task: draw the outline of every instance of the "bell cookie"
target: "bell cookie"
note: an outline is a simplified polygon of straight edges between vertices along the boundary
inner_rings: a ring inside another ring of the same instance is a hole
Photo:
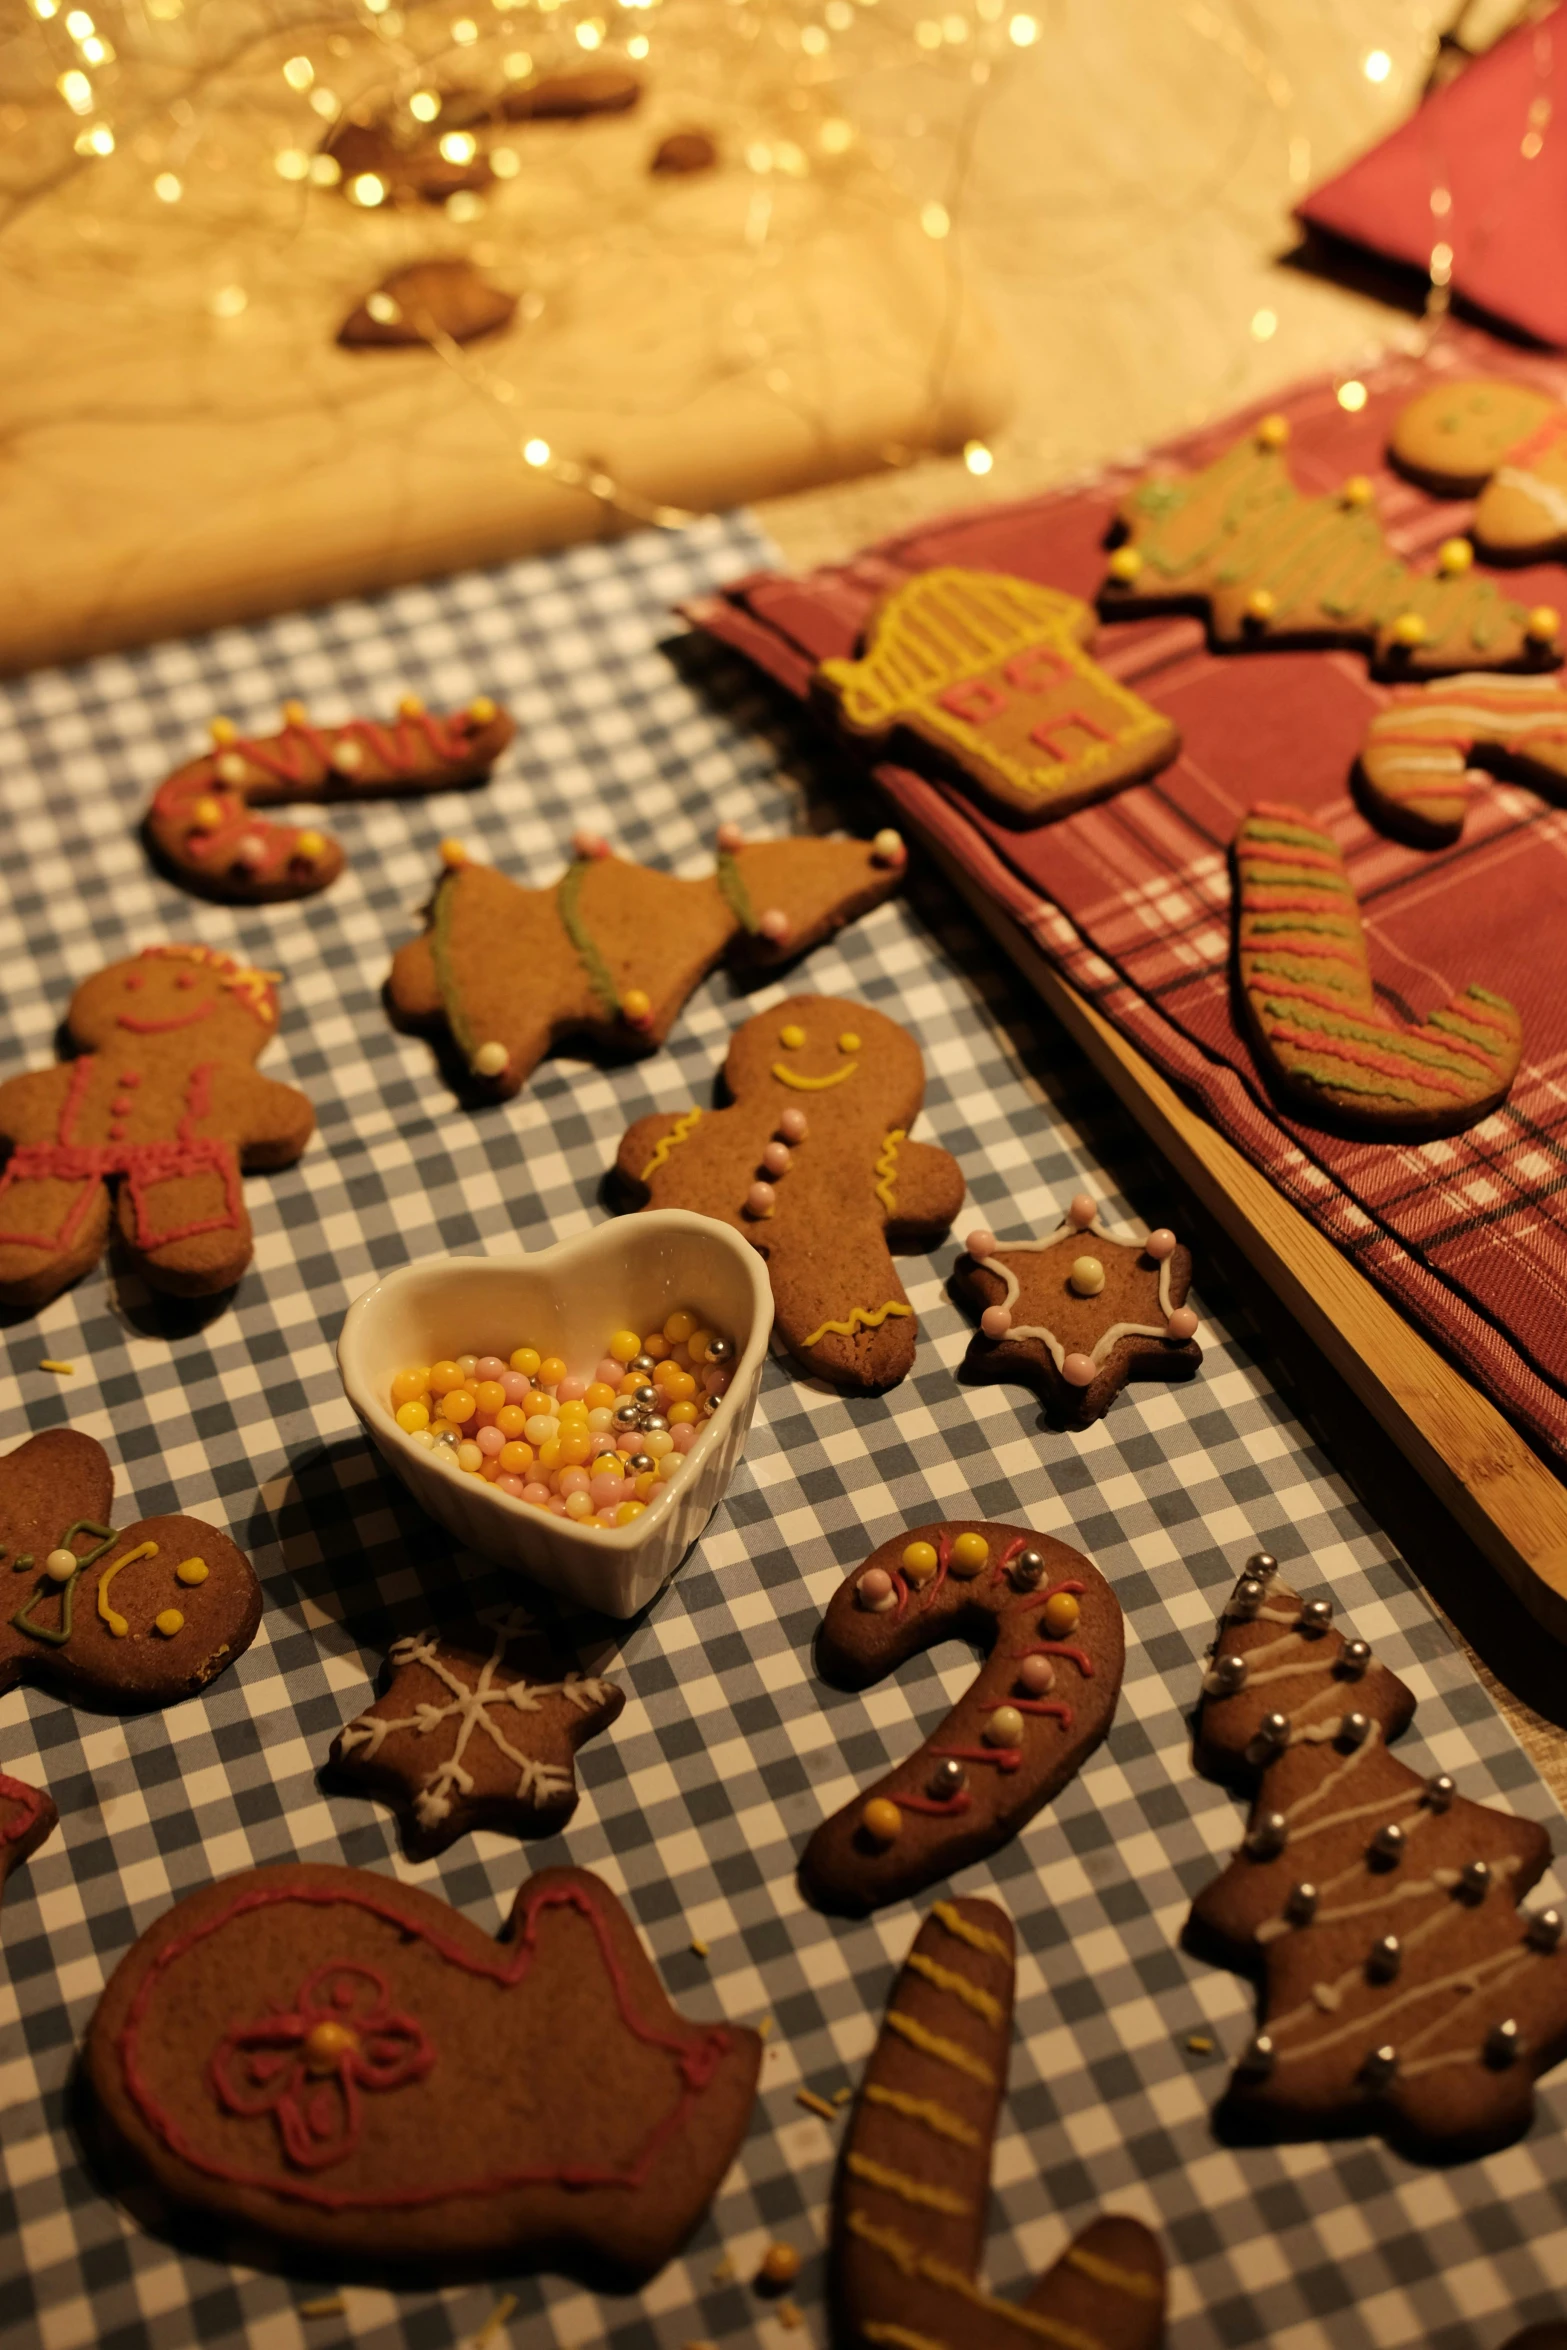
[[[1001,1242],[984,1229],[971,1234],[954,1276],[954,1292],[981,1320],[963,1363],[966,1377],[995,1382],[1024,1382],[1037,1389],[1058,1425],[1079,1430],[1098,1420],[1132,1377],[1183,1380],[1194,1376],[1203,1359],[1194,1339],[1198,1316],[1186,1303],[1193,1268],[1190,1254],[1166,1228],[1129,1241],[1104,1228],[1092,1200],[1080,1194],[1055,1232],[1044,1238]]]
[[[1355,777],[1359,799],[1381,831],[1420,847],[1446,847],[1460,838],[1473,794],[1486,772],[1533,787],[1559,803],[1567,792],[1567,695],[1560,682],[1477,674],[1460,675],[1431,685],[1396,689],[1392,702],[1373,718],[1361,747]]]
[[[300,702],[285,703],[283,730],[266,738],[243,737],[227,718],[212,720],[212,749],[179,768],[158,789],[143,820],[147,842],[161,865],[187,889],[221,903],[255,904],[291,901],[319,893],[337,879],[345,864],[340,842],[316,828],[262,823],[253,809],[301,800],[325,803],[410,796],[482,783],[515,734],[510,715],[485,696],[445,719],[427,711],[417,697],[405,695],[391,724],[358,718],[340,725],[313,725]]]
[[[58,1823],[58,1811],[50,1796],[15,1777],[0,1771],[0,1897],[12,1872],[23,1865],[53,1832]]]
[[[1067,1782],[1109,1733],[1124,1669],[1124,1618],[1110,1585],[1087,1559],[1053,1538],[1018,1527],[971,1520],[910,1527],[879,1547],[830,1600],[818,1640],[818,1668],[834,1686],[866,1689],[938,1642],[962,1639],[990,1652],[977,1676],[929,1741],[816,1830],[800,1862],[800,1885],[814,1907],[856,1917],[920,1891],[1008,1842]]]
[[[128,1711],[164,1707],[202,1689],[247,1649],[260,1623],[263,1597],[249,1561],[228,1536],[202,1519],[163,1515],[113,1529],[113,1474],[103,1447],[82,1432],[58,1427],[32,1436],[0,1460],[0,1589],[7,1601],[0,1624],[0,1694],[25,1680],[64,1698]]]
[[[246,1871],[190,1895],[147,1931],[117,1966],[88,2029],[85,2063],[89,2085],[120,2163],[171,2205],[348,2263],[416,2262],[435,2271],[549,2266],[624,2289],[645,2282],[674,2254],[706,2209],[745,2133],[754,2097],[762,2043],[743,2027],[687,2022],[670,2003],[627,1915],[603,1881],[580,1869],[545,1869],[526,1880],[498,1944],[441,1901],[393,1878],[342,1867],[293,1864]]]
[[[1539,669],[1557,666],[1562,652],[1558,614],[1543,607],[1532,611],[1503,597],[1493,582],[1467,565],[1414,573],[1386,545],[1370,480],[1353,475],[1337,491],[1310,497],[1294,488],[1285,455],[1289,427],[1284,417],[1271,416],[1200,472],[1187,476],[1150,475],[1130,491],[1117,512],[1123,542],[1111,556],[1098,604],[1106,619],[1171,610],[1204,614],[1212,641],[1222,649],[1341,646],[1367,649],[1376,674],[1410,677],[1473,669]]]
[[[339,1731],[329,1757],[336,1779],[387,1799],[400,1814],[405,1848],[413,1858],[430,1858],[472,1830],[487,1828],[522,1835],[553,1834],[565,1825],[579,1801],[572,1762],[578,1747],[614,1722],[624,1706],[624,1692],[613,1682],[558,1669],[551,1642],[524,1611],[502,1609],[488,1619],[400,1639],[389,1651],[387,1685],[379,1700]]]
[[[615,858],[598,836],[578,834],[574,859],[553,889],[529,889],[456,851],[436,889],[426,931],[397,952],[388,983],[388,1002],[398,1026],[450,1037],[470,1088],[488,1100],[514,1097],[544,1055],[567,1045],[622,1059],[651,1052],[665,1040],[689,995],[728,952],[755,971],[780,967],[886,899],[899,887],[907,858],[901,838],[889,830],[871,844],[808,837],[744,844],[734,826],[720,829],[716,871],[691,881]]]
[[[1550,1839],[1537,1823],[1463,1799],[1445,1773],[1424,1778],[1388,1750],[1415,1713],[1413,1693],[1360,1642],[1335,1628],[1327,1598],[1302,1603],[1266,1553],[1251,1560],[1228,1604],[1203,1682],[1195,1745],[1198,1768],[1252,1792],[1250,1820],[1240,1851],[1194,1902],[1190,1932],[1198,1948],[1262,1978],[1258,2033],[1238,2062],[1220,2114],[1228,2133],[1257,2140],[1377,2130],[1418,2157],[1465,2159],[1510,2142],[1530,2123],[1534,2080],[1567,2054],[1567,1958],[1558,1911],[1522,1915],[1516,1906],[1551,1861]]]
[[[1356,894],[1335,841],[1296,806],[1260,802],[1243,819],[1234,841],[1236,948],[1240,996],[1253,1053],[1265,1077],[1312,1122],[1324,1123],[1324,1113],[1358,1131],[1424,1139],[1461,1131],[1486,1117],[1505,1100],[1518,1069],[1523,1035],[1518,1014],[1507,1000],[1474,982],[1418,1025],[1396,1022],[1376,1000]]]
[[[1165,2267],[1157,2238],[1134,2217],[1099,2215],[1018,2301],[993,2298],[980,2283],[994,2137],[1008,2072],[1015,1979],[1015,1940],[1011,1922],[994,1902],[969,1898],[935,1903],[901,1969],[856,2099],[835,2181],[832,2211],[833,2340],[844,2350],[891,2344],[905,2350],[1015,2350],[1030,2338],[1066,2350],[1155,2350],[1164,2339]]]
[[[714,1111],[660,1112],[641,1119],[624,1135],[615,1166],[620,1188],[640,1208],[686,1208],[727,1223],[767,1259],[779,1338],[802,1369],[844,1390],[873,1391],[895,1385],[913,1366],[918,1324],[892,1263],[892,1250],[919,1251],[937,1244],[962,1202],[964,1180],[955,1159],[938,1147],[907,1139],[924,1097],[924,1070],[919,1048],[906,1031],[869,1006],[840,999],[798,995],[751,1019],[733,1035],[721,1075],[732,1106]]]
[[[1073,595],[1002,574],[942,566],[920,573],[887,594],[871,618],[860,658],[823,661],[815,685],[849,734],[877,743],[909,737],[1004,821],[1033,825],[1063,817],[1167,766],[1180,749],[1174,724],[1107,673],[1084,651],[1097,626],[1094,610]]]
[[[1493,561],[1526,561],[1567,552],[1567,408],[1543,390],[1500,379],[1466,379],[1437,385],[1406,405],[1394,421],[1389,452],[1402,471],[1439,494],[1478,498],[1470,528],[1474,541]]]
[[[278,1169],[297,1161],[314,1130],[314,1112],[303,1093],[259,1075],[252,1066],[277,1029],[276,973],[245,967],[211,947],[189,944],[151,946],[83,981],[72,997],[66,1024],[80,1057],[0,1083],[0,1139],[15,1146],[0,1178],[0,1304],[36,1310],[95,1265],[110,1234],[112,1185],[119,1237],[135,1269],[155,1288],[188,1298],[217,1294],[235,1285],[252,1259],[253,1241],[240,1179],[242,1172]]]

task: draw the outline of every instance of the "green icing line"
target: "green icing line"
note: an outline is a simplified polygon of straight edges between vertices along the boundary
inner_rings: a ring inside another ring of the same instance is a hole
[[[1275,819],[1252,818],[1245,824],[1244,838],[1285,843],[1298,847],[1316,848],[1332,854],[1334,845],[1328,836],[1318,834],[1306,827],[1292,825]]]
[[[451,961],[451,930],[455,915],[454,893],[460,877],[460,868],[444,874],[437,886],[433,908],[431,931],[431,949],[439,988],[448,1024],[455,1042],[465,1061],[470,1061],[476,1049],[476,1043],[455,978]]]
[[[1295,957],[1271,953],[1251,955],[1251,970],[1257,973],[1271,972],[1283,977],[1298,978],[1310,977],[1311,982],[1342,992],[1354,989],[1358,982],[1350,975],[1325,971],[1315,959],[1304,956]]]
[[[1464,991],[1467,995],[1495,1010],[1510,1015],[1513,1010],[1512,1004],[1505,999],[1476,983],[1470,983]]]
[[[1406,1031],[1392,1037],[1385,1028],[1292,999],[1263,996],[1264,1010],[1316,1031],[1326,1040],[1338,1036],[1350,1042],[1364,1043],[1409,1060],[1417,1070],[1422,1064],[1471,1081],[1478,1075],[1471,1057],[1459,1057],[1425,1037]]]
[[[739,869],[738,861],[732,851],[720,848],[717,854],[716,876],[720,892],[744,931],[754,936],[758,930],[758,923],[749,894]]]
[[[1357,1072],[1347,1065],[1334,1063],[1325,1069],[1303,1059],[1288,1063],[1290,1074],[1326,1089],[1406,1100],[1416,1099],[1415,1082]]]
[[[85,1532],[101,1538],[86,1555],[78,1560],[76,1570],[62,1586],[55,1586],[45,1577],[28,1603],[10,1619],[12,1626],[30,1637],[48,1645],[64,1646],[72,1636],[74,1587],[82,1569],[93,1564],[117,1539],[114,1530],[87,1519],[80,1519],[69,1525],[56,1548],[68,1548],[78,1534]],[[31,1610],[54,1587],[61,1591],[61,1623],[56,1629],[36,1625],[31,1619]]]
[[[1260,887],[1273,887],[1284,883],[1352,896],[1347,877],[1324,875],[1316,868],[1293,867],[1282,852],[1272,853],[1243,846],[1242,853],[1248,860],[1247,881]]]
[[[577,859],[565,870],[556,892],[557,912],[569,938],[582,963],[590,985],[606,1018],[616,1022],[621,1016],[619,992],[609,967],[588,931],[578,903],[582,882],[592,859]]]

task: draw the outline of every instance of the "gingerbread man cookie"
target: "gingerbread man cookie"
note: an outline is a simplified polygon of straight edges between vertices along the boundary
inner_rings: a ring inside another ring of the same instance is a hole
[[[52,1800],[42,1791],[6,1773],[0,1772],[0,1897],[11,1872],[23,1865],[53,1832],[58,1823],[58,1811]]]
[[[201,1689],[247,1649],[260,1622],[262,1592],[249,1562],[227,1536],[203,1520],[174,1515],[142,1520],[116,1533],[113,1524],[113,1475],[103,1447],[79,1431],[60,1427],[32,1436],[0,1461],[0,1592],[10,1586],[0,1625],[0,1693],[25,1680],[45,1686],[61,1697],[125,1710],[163,1707]]]
[[[1460,838],[1474,790],[1490,773],[1531,786],[1559,803],[1567,792],[1567,693],[1558,681],[1482,675],[1460,675],[1436,684],[1396,690],[1392,702],[1371,720],[1357,763],[1356,779],[1361,799],[1380,829],[1420,847],[1446,846]]]
[[[1254,1791],[1243,1847],[1193,1904],[1192,1931],[1223,1963],[1263,1975],[1259,2031],[1238,2063],[1223,2109],[1238,2133],[1260,2138],[1378,2129],[1418,2154],[1467,2158],[1508,2142],[1529,2125],[1535,2079],[1567,2054],[1567,1954],[1556,1909],[1521,1915],[1516,1905],[1551,1861],[1550,1839],[1539,1824],[1462,1798],[1448,1775],[1422,1776],[1388,1751],[1415,1711],[1413,1693],[1358,1640],[1335,1629],[1329,1599],[1303,1600],[1280,1580],[1275,1559],[1257,1553],[1229,1600],[1204,1680],[1195,1747],[1199,1767]]]
[[[735,952],[753,969],[779,968],[890,896],[901,882],[907,856],[900,835],[888,828],[869,844],[806,837],[746,844],[736,825],[719,827],[717,871],[697,881],[616,859],[599,835],[577,834],[573,861],[552,890],[526,889],[447,844],[448,869],[437,887],[426,932],[397,952],[388,984],[389,1003],[399,1025],[450,1036],[472,1087],[491,1100],[514,1096],[546,1053],[568,1044],[623,1058],[653,1051],[666,1038],[689,994],[726,953]]]
[[[551,1643],[523,1610],[501,1609],[482,1621],[398,1640],[389,1653],[389,1683],[377,1702],[338,1732],[330,1758],[337,1775],[393,1802],[402,1817],[405,1848],[416,1858],[432,1857],[474,1828],[492,1828],[524,1835],[551,1834],[564,1826],[579,1800],[572,1763],[578,1747],[614,1722],[625,1704],[622,1690],[611,1681],[556,1670]]]
[[[759,2035],[736,2026],[689,2023],[670,2003],[628,1917],[603,1881],[580,1869],[543,1870],[524,1883],[499,1944],[430,1894],[369,1871],[295,1864],[248,1871],[195,1892],[150,1928],[120,1962],[94,2015],[85,2050],[89,2084],[121,2158],[173,2205],[344,2261],[405,2261],[457,2270],[550,2266],[625,2290],[645,2282],[672,2256],[706,2209],[747,2129],[761,2057]]]
[[[840,2350],[890,2345],[906,2350],[1018,2350],[1031,2341],[1063,2350],[1156,2350],[1164,2336],[1165,2272],[1158,2241],[1138,2219],[1104,2214],[1091,2221],[1020,2301],[992,2297],[977,2280],[985,2241],[993,2141],[1008,2073],[1015,1980],[1015,1937],[1011,1922],[995,1903],[968,1898],[935,1903],[903,1964],[855,2103],[835,2184],[832,2222],[833,2338]]]
[[[963,1365],[969,1377],[994,1381],[1025,1381],[1038,1391],[1062,1426],[1081,1429],[1101,1417],[1130,1378],[1150,1376],[1181,1380],[1195,1375],[1203,1357],[1194,1342],[1198,1315],[1185,1303],[1191,1280],[1191,1255],[1165,1227],[1129,1241],[1104,1228],[1092,1198],[1079,1194],[1052,1236],[1004,1243],[983,1228],[969,1235],[954,1280],[955,1291],[981,1318]]]
[[[0,1084],[0,1138],[16,1145],[0,1179],[0,1303],[32,1309],[41,1306],[94,1265],[108,1238],[114,1184],[119,1234],[136,1267],[153,1287],[186,1297],[216,1294],[238,1282],[254,1250],[240,1179],[242,1171],[282,1168],[299,1158],[314,1128],[314,1114],[304,1094],[256,1074],[252,1065],[277,1029],[276,973],[251,969],[204,945],[163,945],[107,967],[76,988],[66,1022],[81,1057]]]
[[[1567,551],[1567,409],[1549,394],[1526,385],[1498,379],[1471,379],[1441,384],[1415,398],[1398,414],[1390,438],[1390,454],[1403,471],[1440,494],[1479,498],[1470,526],[1476,543],[1495,561],[1526,561]]]
[[[1379,675],[1417,676],[1469,669],[1541,669],[1561,660],[1560,616],[1552,607],[1527,608],[1503,598],[1493,582],[1475,572],[1466,542],[1448,542],[1433,573],[1416,573],[1391,553],[1382,532],[1369,479],[1353,475],[1335,492],[1312,497],[1295,490],[1286,465],[1287,419],[1271,415],[1204,470],[1188,477],[1150,476],[1128,493],[1117,514],[1124,541],[1111,556],[1099,606],[1105,617],[1174,610],[1205,613],[1214,643],[1229,648],[1329,645],[1364,647]]]
[[[1015,823],[1037,824],[1062,817],[1166,766],[1181,746],[1175,725],[1103,670],[1084,650],[1097,625],[1093,609],[1071,595],[1003,574],[938,566],[892,590],[873,615],[860,659],[823,661],[816,686],[850,733],[876,742],[905,734],[934,755],[996,813]]]
[[[1474,982],[1419,1024],[1402,1025],[1385,1012],[1375,997],[1356,895],[1336,842],[1297,807],[1260,802],[1243,820],[1234,843],[1236,940],[1240,991],[1254,1052],[1265,1075],[1318,1122],[1326,1109],[1342,1124],[1370,1132],[1425,1138],[1457,1132],[1488,1116],[1507,1097],[1521,1057],[1521,1023],[1512,1004]]]
[[[627,1130],[616,1160],[617,1176],[638,1207],[684,1207],[728,1223],[767,1258],[778,1335],[801,1367],[840,1388],[869,1391],[893,1386],[913,1365],[918,1324],[892,1264],[891,1250],[925,1250],[941,1239],[961,1203],[964,1179],[946,1151],[907,1138],[924,1096],[924,1070],[918,1047],[908,1033],[868,1005],[799,995],[752,1019],[734,1034],[722,1073],[731,1108],[651,1114]]]
[[[315,726],[299,701],[284,704],[284,729],[269,738],[246,738],[223,716],[211,721],[212,749],[177,769],[158,789],[144,818],[147,841],[160,861],[186,888],[221,902],[256,904],[299,899],[328,888],[344,868],[342,845],[318,829],[269,824],[255,819],[253,809],[298,800],[326,802],[408,796],[483,782],[514,735],[510,715],[485,696],[445,719],[428,712],[418,698],[408,694],[390,726],[359,718],[339,725]]]
[[[1109,1732],[1124,1668],[1124,1619],[1110,1586],[1088,1560],[1052,1538],[1007,1525],[959,1520],[912,1528],[885,1543],[833,1594],[819,1636],[818,1659],[823,1675],[838,1687],[865,1688],[942,1640],[965,1640],[990,1650],[985,1666],[931,1738],[883,1779],[817,1828],[800,1863],[801,1886],[815,1907],[854,1916],[917,1893],[1008,1841],[1076,1772]]]

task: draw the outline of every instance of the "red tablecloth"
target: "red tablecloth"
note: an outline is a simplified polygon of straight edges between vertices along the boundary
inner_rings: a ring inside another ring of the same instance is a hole
[[[1567,815],[1520,788],[1498,785],[1477,795],[1460,845],[1431,854],[1377,835],[1349,797],[1348,776],[1367,721],[1387,698],[1358,653],[1211,653],[1195,619],[1106,624],[1093,649],[1105,665],[1178,721],[1185,749],[1165,774],[1057,824],[1019,831],[979,812],[954,785],[899,764],[875,767],[880,785],[983,884],[1086,996],[1197,1102],[1238,1146],[1567,1470]],[[1228,847],[1241,813],[1257,798],[1296,801],[1341,843],[1361,900],[1379,995],[1399,1017],[1422,1017],[1471,978],[1511,998],[1524,1018],[1524,1062],[1505,1108],[1463,1136],[1419,1145],[1336,1139],[1281,1113],[1258,1075],[1231,1006]],[[1004,570],[1092,597],[1103,576],[1105,526],[1133,474],[1118,470],[1085,487],[941,518],[839,566],[800,577],[753,574],[686,615],[803,697],[819,658],[853,651],[871,603],[890,584],[940,562]],[[1323,491],[1353,472],[1372,476],[1392,544],[1406,557],[1423,558],[1467,521],[1466,505],[1431,499],[1386,470],[1382,453],[1392,414],[1439,374],[1513,372],[1567,395],[1567,363],[1521,357],[1472,330],[1454,330],[1427,360],[1391,359],[1365,375],[1368,405],[1348,414],[1325,381],[1270,403],[1292,419],[1291,462],[1302,488]],[[1522,601],[1567,604],[1567,575],[1556,565],[1508,573],[1505,587]],[[1162,454],[1181,464],[1202,465],[1245,428],[1258,409],[1192,436]]]

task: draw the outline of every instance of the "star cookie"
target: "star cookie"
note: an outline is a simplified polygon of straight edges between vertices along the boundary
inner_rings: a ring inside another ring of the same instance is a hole
[[[579,1800],[572,1762],[578,1747],[614,1721],[624,1707],[623,1691],[608,1680],[558,1673],[551,1643],[523,1611],[501,1609],[450,1631],[430,1631],[397,1641],[389,1653],[390,1678],[382,1697],[338,1733],[329,1759],[339,1777],[389,1801],[400,1814],[405,1848],[412,1857],[432,1857],[471,1830],[484,1827],[522,1835],[549,1834],[564,1826]]]
[[[53,1831],[59,1821],[56,1806],[45,1793],[16,1778],[0,1772],[0,1894],[11,1872],[25,1863]]]
[[[1061,1426],[1080,1429],[1101,1417],[1129,1378],[1142,1376],[1193,1377],[1203,1358],[1194,1341],[1198,1315],[1185,1303],[1191,1279],[1191,1256],[1165,1228],[1138,1240],[1121,1239],[1104,1228],[1093,1200],[1078,1194],[1054,1235],[1000,1244],[988,1230],[970,1233],[955,1275],[955,1291],[981,1318],[963,1365],[970,1378],[1027,1383],[1038,1391]]]

